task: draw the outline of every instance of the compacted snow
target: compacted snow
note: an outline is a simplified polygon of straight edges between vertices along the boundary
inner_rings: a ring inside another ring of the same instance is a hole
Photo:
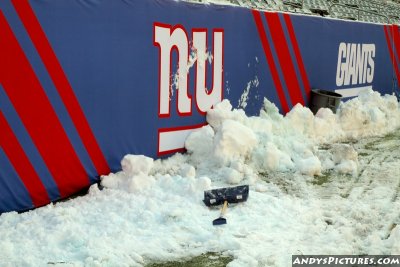
[[[400,202],[399,198],[400,156],[397,146],[399,139],[400,110],[396,97],[369,91],[356,98],[343,103],[335,115],[328,109],[322,109],[314,116],[308,108],[297,105],[286,116],[282,116],[274,105],[266,100],[258,117],[248,117],[241,109],[234,109],[226,99],[207,113],[208,125],[190,135],[186,142],[187,153],[160,160],[138,155],[127,155],[121,161],[121,172],[101,177],[101,191],[96,184],[90,188],[88,195],[21,214],[13,212],[0,215],[0,266],[141,266],[152,262],[176,260],[193,257],[210,251],[232,256],[233,260],[228,266],[290,266],[292,254],[400,254]],[[216,227],[211,221],[219,216],[219,208],[207,208],[202,201],[204,190],[244,184],[250,184],[249,199],[245,202],[229,206],[226,216],[228,224]]]

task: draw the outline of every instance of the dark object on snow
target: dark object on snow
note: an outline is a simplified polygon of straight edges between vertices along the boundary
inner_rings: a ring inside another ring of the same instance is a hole
[[[316,114],[320,108],[328,108],[332,110],[334,114],[335,113],[340,103],[342,96],[343,95],[334,92],[323,90],[317,89],[315,89],[311,91],[310,105],[309,103],[310,110],[314,113],[312,114]]]
[[[249,190],[249,186],[247,185],[242,185],[242,186],[223,188],[204,191],[204,198],[203,202],[204,202],[206,206],[214,206],[223,204],[225,200],[229,203],[237,203],[246,201],[248,197]]]
[[[216,206],[222,204],[224,204],[219,218],[218,218],[213,221],[213,225],[220,225],[228,223],[224,217],[227,207],[228,203],[237,203],[246,201],[248,197],[249,191],[249,185],[244,185],[242,186],[224,188],[209,190],[204,192],[204,198],[203,202],[208,206]]]

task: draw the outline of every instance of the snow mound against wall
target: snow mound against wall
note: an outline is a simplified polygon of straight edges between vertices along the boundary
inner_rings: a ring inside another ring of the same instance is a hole
[[[352,139],[386,134],[400,127],[400,112],[396,97],[388,95],[382,96],[376,92],[370,90],[363,93],[358,97],[342,103],[335,115],[330,109],[321,108],[315,116],[309,109],[298,104],[285,116],[280,115],[273,103],[265,99],[263,108],[257,117],[248,117],[242,109],[234,109],[227,99],[223,101],[207,112],[207,122],[210,124],[192,133],[185,142],[186,154],[177,154],[167,159],[154,161],[143,156],[128,155],[122,160],[123,172],[103,177],[102,184],[107,187],[116,188],[120,187],[132,192],[149,187],[155,182],[153,173],[174,175],[193,178],[207,176],[213,181],[227,184],[254,183],[260,175],[271,172],[289,172],[298,173],[309,176],[318,175],[327,170],[333,170],[340,173],[357,175],[358,171],[358,154],[351,145],[342,143]],[[328,144],[328,149],[322,150],[318,148]]]

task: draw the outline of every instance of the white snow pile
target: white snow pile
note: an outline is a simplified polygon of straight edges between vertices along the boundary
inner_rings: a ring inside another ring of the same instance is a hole
[[[315,117],[309,109],[298,104],[284,117],[280,115],[277,108],[266,99],[259,117],[247,117],[242,109],[233,109],[229,101],[225,100],[207,113],[207,120],[209,125],[194,133],[186,140],[186,147],[189,155],[186,159],[187,163],[194,165],[200,174],[216,171],[219,177],[231,184],[238,184],[244,179],[250,183],[254,182],[260,173],[280,171],[281,172],[299,172],[306,175],[317,175],[326,170],[333,169],[341,173],[357,174],[357,153],[350,145],[337,143],[362,137],[383,135],[396,129],[400,126],[400,116],[398,104],[396,97],[387,95],[382,97],[378,93],[371,90],[366,92],[358,97],[342,104],[335,115],[330,109],[320,109]],[[326,154],[318,150],[318,145],[336,143]]]
[[[87,196],[21,214],[9,213],[0,216],[0,266],[45,266],[49,264],[63,266],[141,266],[152,261],[167,261],[193,257],[208,252],[218,252],[231,255],[235,259],[228,266],[290,266],[291,254],[400,254],[400,227],[394,227],[389,238],[385,239],[388,230],[378,225],[377,218],[389,221],[387,188],[383,187],[369,192],[367,203],[355,197],[356,192],[351,192],[349,199],[337,197],[325,201],[318,196],[309,182],[314,175],[320,175],[326,171],[347,175],[349,180],[358,173],[358,155],[353,146],[343,142],[364,137],[384,135],[400,127],[400,112],[398,102],[394,96],[380,96],[378,92],[369,91],[356,98],[342,103],[336,115],[328,109],[322,109],[314,116],[308,108],[297,105],[285,116],[280,115],[276,107],[266,99],[259,117],[247,117],[243,110],[233,108],[226,99],[207,113],[208,125],[191,134],[186,141],[187,153],[175,155],[167,159],[157,160],[138,155],[127,155],[121,160],[122,171],[102,177],[102,184],[105,188],[101,191],[94,185]],[[210,209],[202,203],[204,190],[240,184],[250,184],[249,201],[228,207],[228,225],[218,227],[212,226],[211,221],[220,215],[218,209]],[[296,194],[290,194],[268,177],[279,173],[285,175],[288,184],[298,184]],[[395,202],[391,209],[399,210],[400,204]]]

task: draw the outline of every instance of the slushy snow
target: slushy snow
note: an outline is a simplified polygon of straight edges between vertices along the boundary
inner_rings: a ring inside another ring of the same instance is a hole
[[[187,154],[176,154],[169,158],[156,160],[140,155],[126,155],[121,162],[122,171],[101,177],[102,191],[94,184],[87,195],[65,202],[54,204],[22,214],[11,212],[0,215],[0,266],[45,266],[49,264],[64,266],[141,266],[154,261],[167,261],[193,257],[208,252],[224,253],[235,258],[228,266],[291,266],[291,254],[400,254],[400,219],[396,213],[400,207],[396,189],[399,175],[399,160],[388,158],[379,162],[361,162],[354,141],[373,136],[384,136],[400,127],[400,108],[395,96],[382,96],[372,90],[342,104],[335,115],[330,109],[322,109],[314,116],[309,109],[298,104],[285,116],[279,114],[278,109],[266,99],[258,117],[249,117],[240,109],[233,109],[228,100],[224,100],[207,113],[208,125],[192,133],[185,142]],[[204,190],[244,184],[251,185],[247,202],[229,206],[227,215],[228,225],[213,227],[211,221],[219,216],[219,210],[206,207],[202,202]],[[328,188],[312,184],[313,180],[328,173],[335,177]],[[392,178],[391,183],[379,183],[371,178],[378,173]],[[345,197],[334,192],[350,184]],[[367,193],[361,181],[370,176]],[[320,197],[326,188],[329,197]],[[384,162],[392,160],[391,165]]]

